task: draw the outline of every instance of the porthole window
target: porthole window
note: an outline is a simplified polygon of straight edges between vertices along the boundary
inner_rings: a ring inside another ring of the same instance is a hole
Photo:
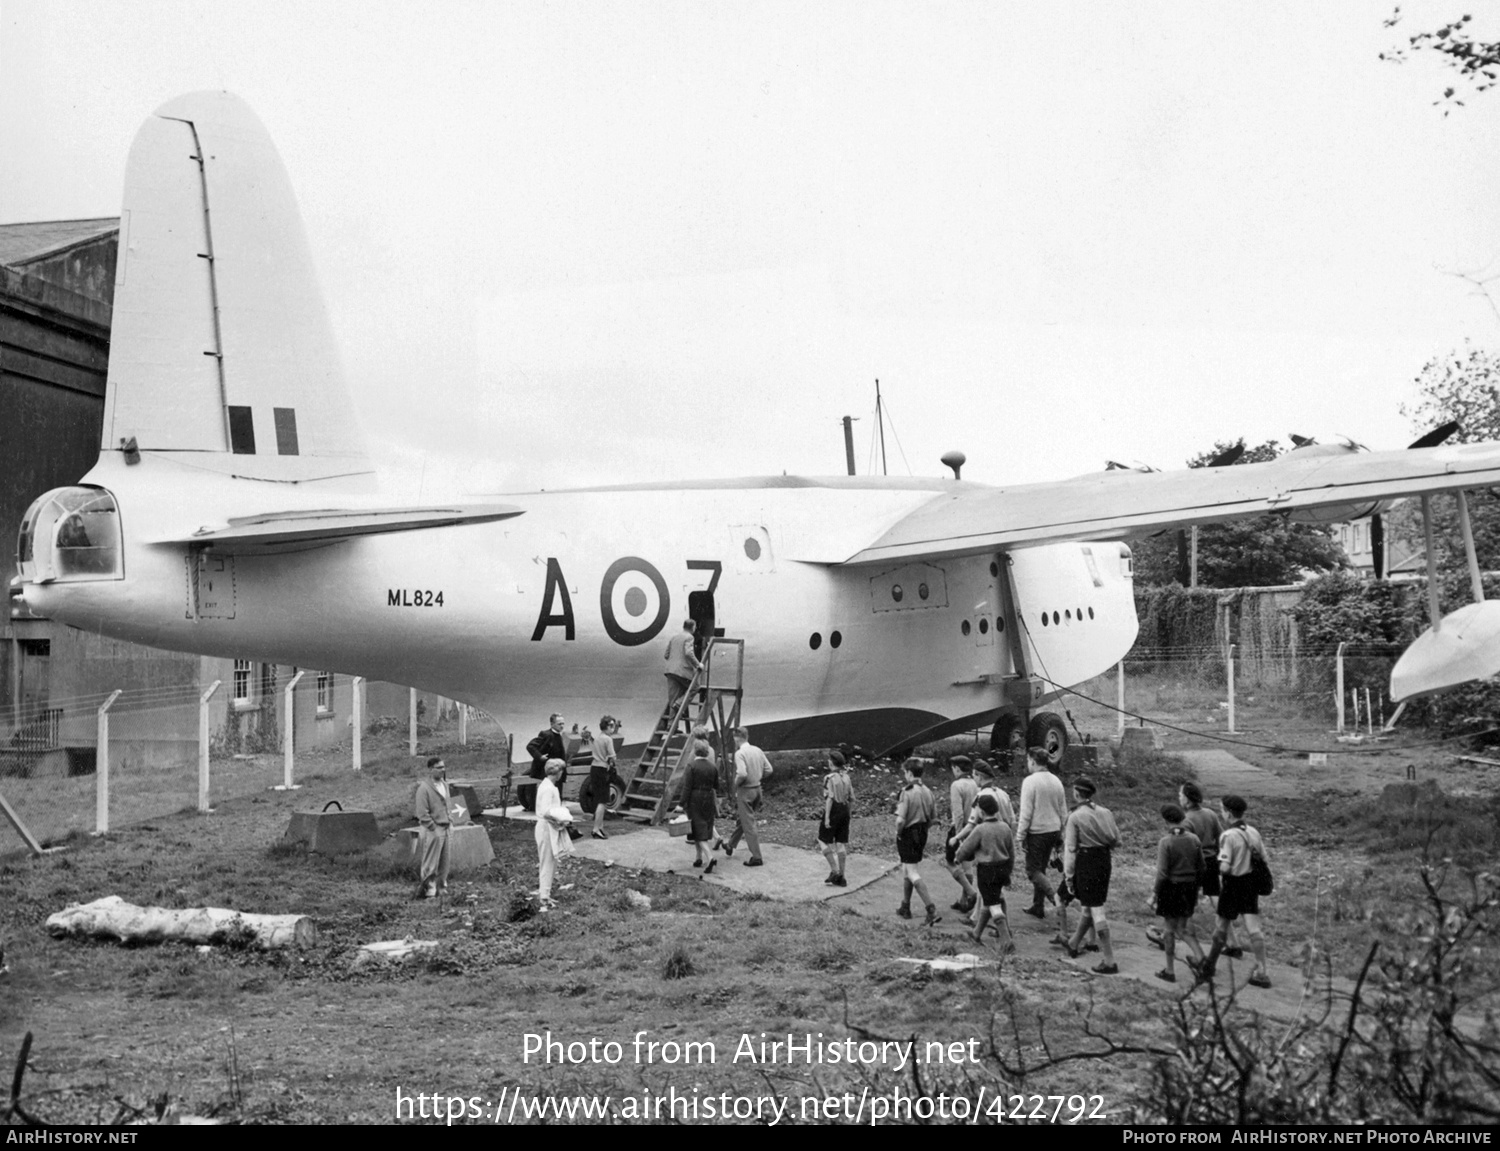
[[[924,582],[919,584],[918,591],[919,599],[924,601],[928,599],[930,594],[928,585]]]
[[[1050,621],[1048,615],[1044,612],[1041,616],[1041,622],[1044,627],[1048,626]]]
[[[1094,619],[1094,610],[1091,606],[1088,610],[1088,615],[1091,620]]]
[[[961,634],[965,637],[970,636],[972,630],[969,621],[965,620],[961,622]]]
[[[1064,616],[1068,621],[1072,621],[1072,613],[1070,609],[1065,611]]]
[[[1004,631],[1005,624],[1003,618],[997,618],[995,624],[995,629],[998,635]]]
[[[1060,624],[1061,620],[1058,612],[1054,611],[1052,613],[1052,620],[1055,625]]]
[[[746,555],[750,560],[754,561],[759,559],[761,554],[761,546],[755,538],[751,537],[744,540],[744,551]]]
[[[821,647],[822,641],[822,637],[820,633],[814,632],[810,637],[809,643],[810,649],[816,651]]]
[[[893,585],[891,592],[893,600],[898,603],[902,601],[904,594],[901,585]]]
[[[999,570],[997,562],[991,562],[989,566],[989,570],[992,577],[997,577]]]
[[[989,621],[985,618],[981,618],[979,622],[979,628],[981,635],[986,635],[989,631]]]
[[[830,633],[829,642],[831,647],[836,648],[840,647],[842,640],[841,632],[836,630]]]
[[[1076,613],[1076,617],[1080,622],[1084,617],[1082,609],[1077,609]]]

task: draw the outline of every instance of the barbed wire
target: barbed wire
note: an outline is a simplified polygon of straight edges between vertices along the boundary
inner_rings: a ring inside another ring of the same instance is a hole
[[[1282,743],[1260,743],[1252,740],[1234,739],[1222,733],[1193,729],[1122,708],[1038,675],[1039,679],[1064,693],[1101,707],[1108,711],[1137,720],[1143,725],[1149,724],[1169,730],[1226,744],[1260,750],[1301,754],[1327,753],[1329,747],[1301,748]],[[1402,744],[1401,750],[1437,747],[1452,740],[1467,739],[1499,732],[1500,727],[1492,727],[1476,732],[1469,732]],[[1336,752],[1341,755],[1389,754],[1392,748],[1339,747]]]

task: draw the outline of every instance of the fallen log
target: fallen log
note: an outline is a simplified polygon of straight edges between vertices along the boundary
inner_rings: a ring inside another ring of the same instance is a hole
[[[46,929],[55,937],[111,938],[127,943],[158,943],[167,941],[247,947],[268,950],[315,945],[318,933],[315,922],[307,916],[254,914],[219,908],[197,908],[178,910],[133,905],[114,895],[81,905],[71,905],[47,918]]]

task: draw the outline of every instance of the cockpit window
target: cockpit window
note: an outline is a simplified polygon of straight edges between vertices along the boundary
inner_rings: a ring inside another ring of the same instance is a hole
[[[32,582],[109,579],[123,576],[118,509],[113,496],[103,488],[71,487],[51,491],[34,502],[22,519],[17,548],[18,567],[23,578]]]

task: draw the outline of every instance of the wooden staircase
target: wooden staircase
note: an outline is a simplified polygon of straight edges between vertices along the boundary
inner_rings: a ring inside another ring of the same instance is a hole
[[[630,778],[618,815],[660,825],[677,801],[681,778],[692,758],[692,733],[698,731],[716,748],[722,794],[728,794],[733,781],[733,729],[739,725],[743,690],[744,640],[712,637],[703,656],[703,665],[680,700],[664,707]]]

